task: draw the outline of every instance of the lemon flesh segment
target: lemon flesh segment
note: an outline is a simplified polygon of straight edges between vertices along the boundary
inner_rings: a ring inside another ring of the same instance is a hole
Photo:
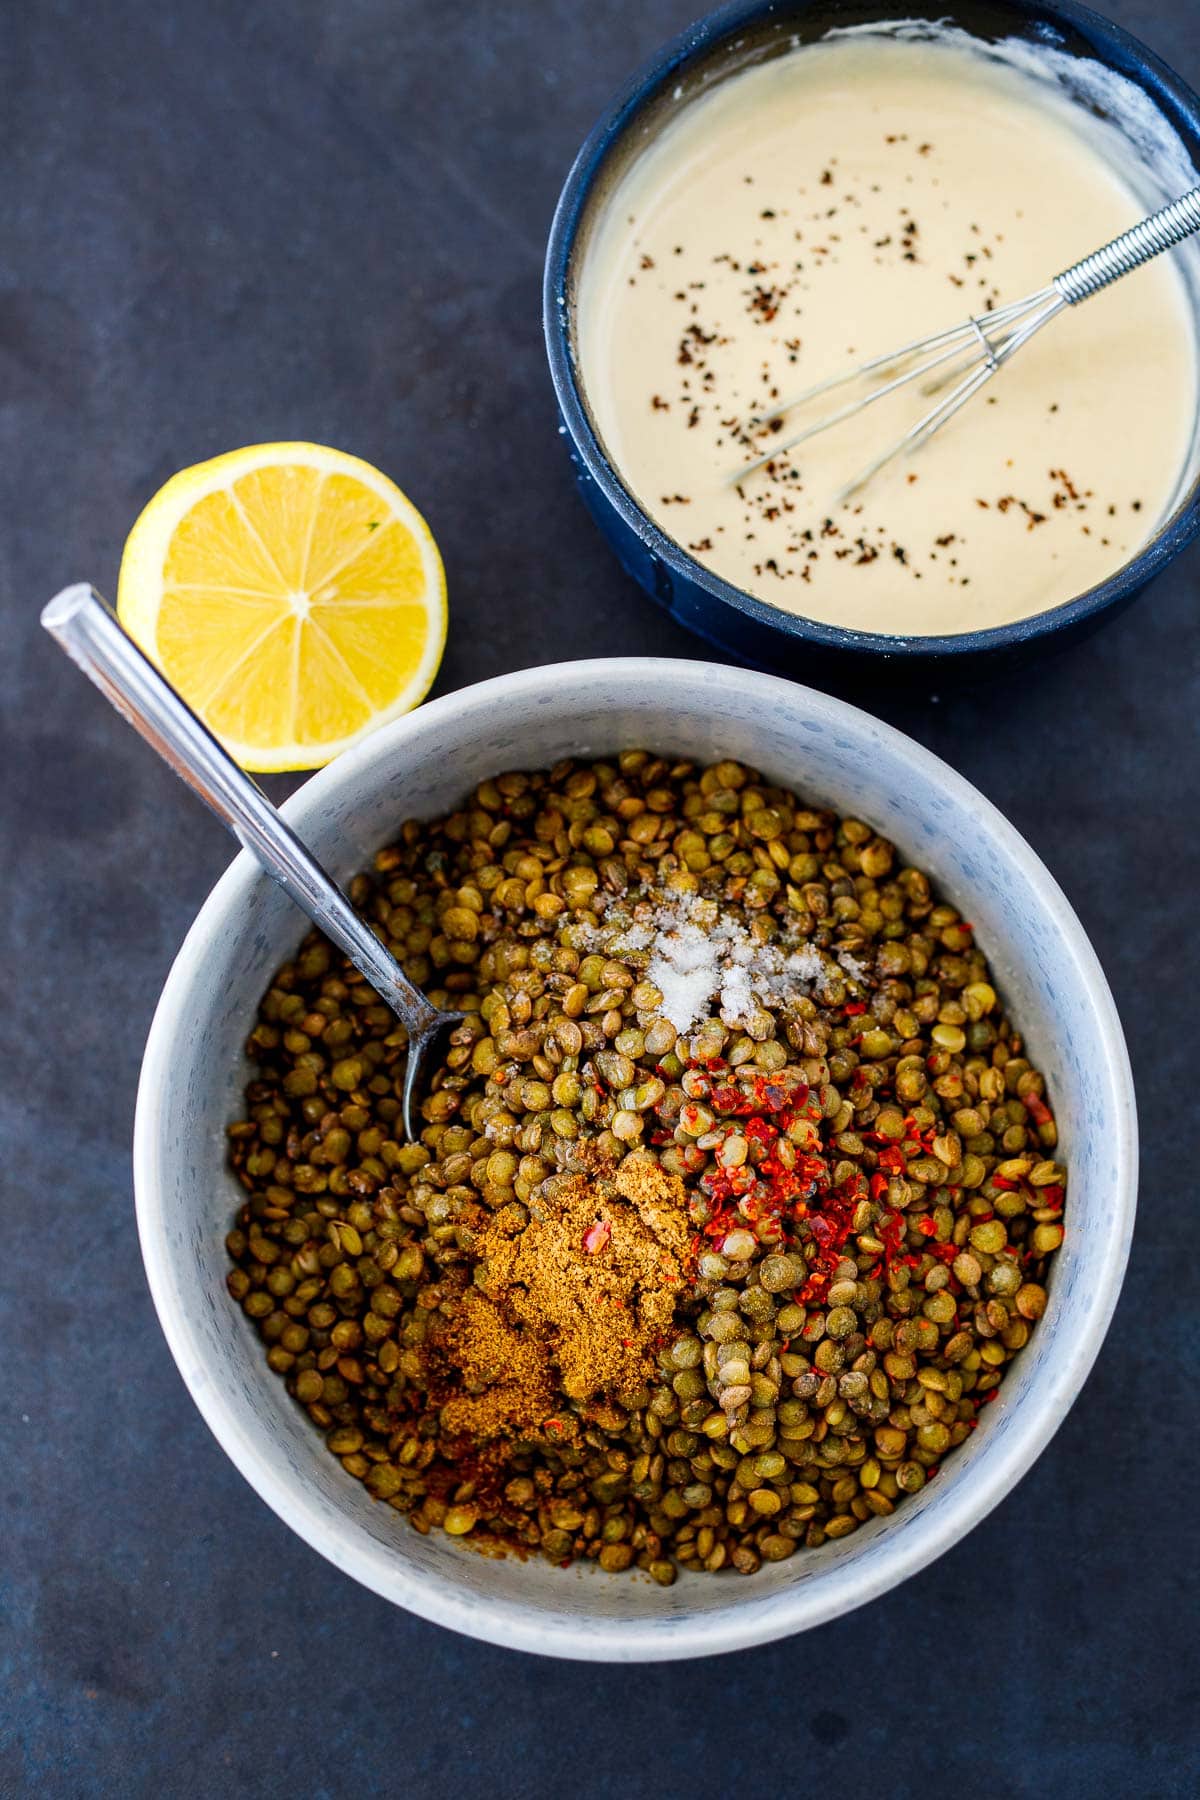
[[[117,610],[124,624],[241,764],[257,771],[318,767],[380,724],[415,705],[427,692],[440,660],[446,629],[445,583],[440,556],[423,518],[395,485],[364,462],[318,445],[273,445],[237,452],[182,472],[152,499],[130,534],[122,564]]]

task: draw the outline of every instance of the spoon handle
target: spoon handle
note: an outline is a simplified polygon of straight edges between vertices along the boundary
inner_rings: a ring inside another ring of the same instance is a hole
[[[114,612],[88,583],[65,588],[42,609],[41,624],[122,715],[199,796],[287,894],[342,951],[399,1016],[412,1038],[429,1028],[440,1016],[429,1000],[407,978],[396,961],[259,788],[236,763],[121,626]]]

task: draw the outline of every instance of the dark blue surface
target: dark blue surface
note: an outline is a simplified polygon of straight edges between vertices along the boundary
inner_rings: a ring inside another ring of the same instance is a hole
[[[624,578],[580,505],[556,426],[539,325],[541,251],[568,161],[628,67],[688,21],[688,0],[432,8],[374,0],[100,6],[42,0],[6,9],[0,66],[0,599],[4,605],[0,1053],[4,1183],[0,1406],[0,1795],[468,1797],[737,1800],[781,1794],[1013,1800],[1192,1795],[1200,1775],[1196,1552],[1200,1471],[1197,1236],[1198,747],[1197,554],[1186,554],[1126,616],[1056,662],[982,689],[845,690],[949,758],[1011,816],[1066,887],[1107,968],[1131,1040],[1145,1144],[1142,1202],[1129,1277],[1110,1337],[1080,1401],[1031,1476],[963,1545],[889,1597],[808,1637],[724,1660],[645,1670],[558,1665],[472,1644],[393,1610],[328,1567],[263,1508],[204,1430],[163,1345],[141,1275],[130,1196],[129,1139],[140,1050],[159,987],[188,922],[230,853],[227,839],[35,628],[37,607],[66,580],[87,576],[112,594],[124,531],[157,483],[187,461],[257,439],[307,435],[361,453],[396,475],[426,511],[447,555],[453,623],[440,689],[553,657],[640,651],[687,657],[696,646]],[[1192,81],[1200,77],[1200,20],[1189,0],[1112,8]]]
[[[988,43],[1018,37],[1104,63],[1141,87],[1176,129],[1194,161],[1200,163],[1200,99],[1149,47],[1076,0],[926,0],[897,9],[885,0],[732,0],[660,48],[623,86],[591,130],[571,170],[552,223],[544,277],[544,325],[552,374],[581,494],[623,567],[670,616],[730,657],[772,671],[810,679],[817,668],[830,680],[860,680],[865,665],[921,663],[924,678],[958,679],[1014,670],[1080,639],[1126,608],[1200,532],[1200,482],[1195,481],[1157,537],[1109,580],[1046,613],[992,628],[939,637],[892,637],[862,632],[786,613],[739,589],[690,556],[645,514],[609,459],[589,414],[575,363],[572,304],[579,273],[577,250],[595,224],[596,204],[628,166],[629,144],[640,148],[670,115],[672,98],[755,43],[769,57],[797,42],[819,41],[830,28],[870,26],[898,16],[966,29]]]

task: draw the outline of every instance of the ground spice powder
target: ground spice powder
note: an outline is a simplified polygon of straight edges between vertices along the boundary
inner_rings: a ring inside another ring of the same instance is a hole
[[[513,1324],[497,1301],[477,1288],[470,1288],[443,1343],[449,1358],[458,1369],[465,1390],[444,1402],[439,1419],[446,1433],[482,1442],[501,1438],[542,1437],[546,1421],[554,1416],[557,1385],[548,1345]]]
[[[653,1374],[655,1351],[672,1328],[676,1299],[685,1282],[691,1236],[684,1188],[678,1178],[634,1156],[618,1167],[564,1175],[545,1183],[542,1196],[528,1208],[510,1204],[493,1215],[478,1240],[476,1279],[443,1343],[460,1371],[465,1390],[445,1403],[440,1417],[445,1431],[479,1438],[549,1438],[561,1443],[577,1435],[578,1423],[570,1408],[555,1407],[562,1395],[579,1406],[632,1398]]]

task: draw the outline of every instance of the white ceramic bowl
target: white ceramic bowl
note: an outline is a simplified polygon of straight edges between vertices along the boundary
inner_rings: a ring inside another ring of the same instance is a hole
[[[926,750],[867,715],[824,695],[775,678],[699,662],[617,659],[557,665],[509,675],[448,696],[387,727],[309,781],[284,810],[335,877],[345,880],[391,838],[404,817],[441,813],[487,775],[640,745],[703,760],[737,757],[812,798],[874,823],[966,910],[1052,1093],[1071,1172],[1068,1237],[1055,1265],[1047,1314],[968,1441],[897,1515],[745,1579],[684,1575],[668,1590],[638,1578],[471,1555],[438,1532],[422,1538],[346,1475],[265,1362],[258,1336],[226,1294],[224,1237],[241,1193],[224,1168],[224,1126],[238,1114],[246,1067],[241,1049],[272,969],[291,952],[305,929],[296,911],[243,853],[206,901],[170,973],[149,1037],[136,1115],[135,1170],[139,1229],[150,1286],[169,1345],[201,1413],[241,1472],[279,1516],[340,1569],[416,1614],[476,1637],[537,1652],[594,1660],[657,1660],[728,1651],[808,1628],[864,1603],[924,1566],[968,1532],[1022,1476],[1057,1428],[1094,1360],[1118,1295],[1136,1203],[1136,1126],[1131,1075],[1119,1021],[1098,962],[1060,889],[1018,834],[976,790]]]

